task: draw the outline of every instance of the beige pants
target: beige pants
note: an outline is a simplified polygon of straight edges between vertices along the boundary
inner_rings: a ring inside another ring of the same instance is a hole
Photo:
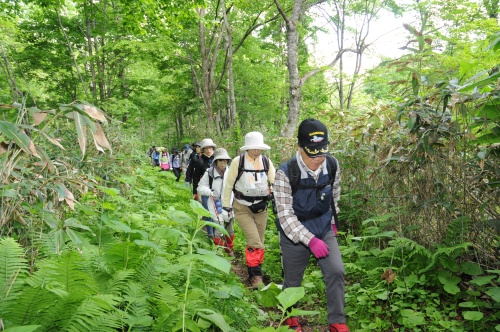
[[[250,209],[246,206],[239,203],[235,200],[233,204],[233,209],[235,218],[245,237],[247,247],[265,249],[264,242],[265,232],[267,221],[267,217],[268,215],[267,210],[256,214],[252,213]]]

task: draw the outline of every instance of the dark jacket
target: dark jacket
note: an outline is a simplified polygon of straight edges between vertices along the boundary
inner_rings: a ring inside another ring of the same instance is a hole
[[[188,182],[192,182],[193,186],[193,194],[197,194],[197,190],[198,184],[201,178],[204,174],[207,169],[211,166],[213,159],[213,154],[210,158],[203,154],[200,156],[196,155],[190,162],[188,168],[186,172],[186,176],[185,181]]]

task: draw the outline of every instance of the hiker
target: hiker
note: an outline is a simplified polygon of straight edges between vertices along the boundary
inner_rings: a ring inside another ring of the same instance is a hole
[[[202,199],[198,195],[197,189],[199,182],[205,171],[209,168],[212,163],[214,150],[216,146],[210,138],[204,138],[200,143],[201,156],[192,159],[189,165],[187,173],[191,176],[186,175],[186,182],[192,182],[193,190],[193,199],[201,201],[204,208],[208,209],[207,204],[208,197]],[[205,229],[209,238],[214,238],[214,231],[213,227],[207,225]],[[210,220],[210,218],[203,218],[206,220]]]
[[[153,166],[159,166],[160,156],[160,148],[155,148],[152,155]]]
[[[345,298],[344,267],[336,237],[337,231],[336,225],[340,192],[340,171],[337,160],[329,155],[328,140],[328,132],[324,124],[315,119],[306,119],[299,124],[298,137],[298,150],[295,156],[281,165],[277,171],[273,187],[273,192],[276,205],[278,226],[284,276],[283,290],[289,287],[300,287],[305,270],[308,265],[311,254],[315,257],[322,273],[326,288],[328,331],[335,332],[348,332],[344,310]],[[293,330],[298,331],[302,330],[297,316],[286,319],[286,324]]]
[[[181,157],[177,148],[175,146],[172,150],[172,153],[170,157],[170,165],[173,172],[176,177],[176,182],[180,182],[179,181],[181,174],[181,168],[180,161]]]
[[[161,171],[168,171],[170,168],[171,163],[170,162],[170,157],[167,151],[165,150],[163,150],[159,162]]]
[[[227,170],[227,166],[231,159],[225,149],[221,148],[215,150],[212,166],[205,172],[198,185],[198,195],[202,197],[202,201],[206,196],[208,209],[213,215],[212,221],[222,226],[224,226],[229,235],[229,236],[223,234],[219,229],[215,228],[213,242],[214,240],[215,245],[223,247],[228,256],[234,256],[233,248],[234,244],[234,218],[230,217],[227,211],[222,210],[222,203],[221,199],[223,191],[224,177]]]
[[[191,148],[190,144],[185,144],[184,148],[181,154],[181,166],[182,172],[186,172],[190,161],[190,157],[193,151]]]
[[[152,156],[154,151],[156,147],[155,145],[151,145],[153,146],[148,150],[147,155],[149,159],[151,159],[152,162]]]
[[[201,142],[197,142],[193,144],[195,151],[192,152],[189,159],[188,168],[186,169],[185,176],[185,180],[186,186],[190,186],[192,182],[192,177],[193,167],[190,168],[189,166],[193,161],[197,161],[201,156]]]
[[[233,159],[226,175],[226,183],[223,196],[223,208],[229,213],[233,213],[245,237],[246,243],[245,257],[251,286],[256,287],[263,282],[261,268],[264,258],[264,239],[268,213],[267,208],[270,192],[270,184],[274,182],[275,168],[270,159],[261,153],[265,150],[270,150],[269,146],[264,143],[263,135],[259,132],[249,132],[245,137],[245,145],[239,149],[244,153]],[[234,191],[234,200],[231,205],[231,195]]]

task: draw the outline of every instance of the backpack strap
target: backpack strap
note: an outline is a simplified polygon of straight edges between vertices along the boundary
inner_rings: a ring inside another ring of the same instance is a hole
[[[288,176],[292,191],[292,197],[298,189],[315,189],[318,195],[321,189],[323,189],[329,185],[334,185],[337,168],[337,163],[335,158],[330,155],[326,155],[327,165],[327,170],[329,178],[328,182],[322,185],[309,186],[300,184],[301,172],[298,163],[297,159],[295,156],[291,158],[288,167]],[[335,203],[332,197],[331,207],[335,222],[338,226],[338,218],[335,206]]]
[[[208,170],[209,186],[209,187],[212,191],[212,187],[214,178],[214,167],[210,167]]]
[[[269,168],[269,159],[267,156],[263,155],[262,154],[263,168],[262,170],[250,170],[244,169],[244,162],[245,158],[244,157],[245,153],[244,153],[240,155],[240,157],[238,167],[238,174],[233,185],[233,193],[235,190],[235,186],[238,181],[241,177],[243,173],[243,172],[260,173],[265,172],[266,176],[268,174]]]

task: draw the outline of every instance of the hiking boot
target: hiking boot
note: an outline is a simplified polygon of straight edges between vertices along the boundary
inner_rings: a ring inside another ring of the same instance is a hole
[[[262,276],[255,276],[253,277],[252,277],[250,281],[252,286],[253,287],[258,288],[259,283],[260,284],[263,284],[263,281]]]
[[[328,329],[327,332],[350,332],[349,329],[345,323],[338,323],[336,324],[330,324]]]
[[[286,324],[289,328],[290,329],[299,332],[303,331],[299,322],[298,317],[290,317],[285,320],[285,326]]]

